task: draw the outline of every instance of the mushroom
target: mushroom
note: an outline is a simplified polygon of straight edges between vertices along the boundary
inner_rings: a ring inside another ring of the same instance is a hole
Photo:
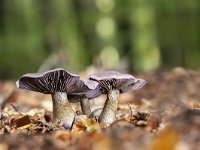
[[[90,99],[94,98],[100,95],[101,93],[100,89],[99,84],[98,82],[87,79],[82,79],[84,82],[89,88],[89,90],[85,93],[78,94],[80,93],[72,94],[68,94],[68,99],[70,103],[75,103],[80,102],[82,113],[88,116],[89,117],[91,113],[91,110],[89,100]]]
[[[102,72],[104,73],[90,75],[90,79],[98,82],[102,91],[102,93],[107,94],[107,99],[104,106],[102,111],[99,117],[99,122],[107,123],[109,124],[113,123],[116,119],[116,113],[118,105],[119,95],[122,93],[124,93],[138,89],[142,87],[147,83],[145,80],[139,79],[136,78],[131,75],[127,74],[123,74],[115,71],[105,71],[107,72]]]
[[[67,97],[67,94],[74,93],[83,93],[88,90],[88,88],[78,75],[72,74],[68,72],[61,68],[57,68],[57,69],[46,71],[48,72],[40,73],[32,73],[26,74],[19,78],[19,79],[16,83],[17,87],[20,88],[33,91],[38,92],[45,94],[51,94],[52,99],[53,103],[53,120],[60,125],[65,127],[65,128],[69,129],[72,127],[75,117],[75,113],[70,104]]]

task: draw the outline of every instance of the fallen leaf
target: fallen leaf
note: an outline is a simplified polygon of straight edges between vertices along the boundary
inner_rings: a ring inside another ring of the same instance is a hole
[[[101,140],[94,145],[94,150],[112,150],[112,142],[111,138],[107,136],[103,136],[103,139],[101,136]]]
[[[72,137],[72,135],[67,131],[56,131],[56,134],[55,132],[54,137],[58,139],[66,142],[66,141],[70,141]]]
[[[16,128],[20,128],[21,127],[26,128],[30,127],[31,123],[30,119],[28,115],[27,115],[25,116],[24,116],[20,118],[15,120],[16,122]]]
[[[149,116],[147,120],[147,130],[152,131],[157,129],[159,125],[158,119],[153,116]]]
[[[176,145],[178,141],[178,136],[176,132],[172,128],[168,128],[166,129],[158,134],[159,135],[154,138],[156,139],[153,139],[152,144],[147,148],[145,149],[148,150],[175,150]]]

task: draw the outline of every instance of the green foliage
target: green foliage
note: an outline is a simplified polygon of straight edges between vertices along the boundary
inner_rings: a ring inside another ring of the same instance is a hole
[[[122,1],[116,0],[96,0],[92,1],[70,0],[15,0],[11,1],[7,0],[2,0],[0,3],[0,78],[15,78],[24,73],[37,71],[44,62],[52,55],[59,53],[57,61],[45,64],[50,68],[57,66],[64,67],[73,71],[79,71],[84,69],[90,65],[95,65],[99,67],[110,69],[115,68],[123,62],[119,61],[125,59],[130,70],[141,71],[151,71],[161,67],[168,68],[176,66],[180,66],[199,69],[200,60],[199,41],[200,37],[199,22],[200,5],[198,0],[175,1],[163,0],[126,0]]]

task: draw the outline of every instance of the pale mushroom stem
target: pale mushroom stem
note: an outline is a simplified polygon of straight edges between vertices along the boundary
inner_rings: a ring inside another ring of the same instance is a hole
[[[56,92],[51,94],[53,103],[53,120],[60,125],[63,126],[68,129],[71,129],[72,126],[75,118],[75,113],[71,106],[69,102],[68,103],[67,93],[63,92]]]
[[[82,113],[88,116],[89,117],[91,113],[90,104],[88,98],[84,98],[80,101],[82,112]]]
[[[118,105],[119,95],[119,90],[110,90],[109,92],[108,90],[107,99],[105,103],[104,107],[101,113],[99,118],[99,122],[107,123],[109,124],[113,123],[116,119],[116,113]]]

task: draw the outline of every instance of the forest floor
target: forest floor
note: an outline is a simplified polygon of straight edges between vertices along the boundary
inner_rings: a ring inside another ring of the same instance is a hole
[[[13,81],[4,81],[0,82],[0,103],[1,107],[0,118],[0,150],[49,150],[62,150],[66,149],[79,150],[196,150],[200,149],[200,72],[197,72],[180,68],[176,68],[170,71],[161,71],[149,74],[137,74],[136,77],[144,79],[149,82],[143,88],[133,92],[121,95],[117,116],[117,121],[110,125],[103,124],[99,124],[95,118],[89,119],[85,116],[81,114],[79,104],[74,104],[73,107],[76,111],[78,115],[71,131],[65,129],[57,126],[51,122],[52,105],[50,96],[24,90],[17,89]],[[101,96],[90,102],[93,110],[101,108],[105,100],[105,96]]]

